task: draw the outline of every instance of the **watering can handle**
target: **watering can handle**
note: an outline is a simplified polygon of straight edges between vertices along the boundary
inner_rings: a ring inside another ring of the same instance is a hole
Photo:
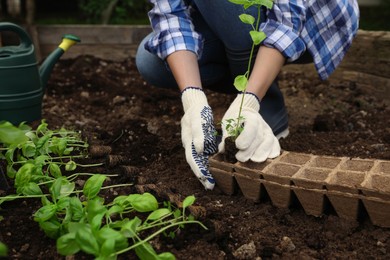
[[[20,40],[20,46],[26,48],[31,48],[33,44],[31,39],[25,30],[19,26],[15,24],[7,22],[0,22],[0,32],[3,31],[9,31],[14,32],[19,36]]]

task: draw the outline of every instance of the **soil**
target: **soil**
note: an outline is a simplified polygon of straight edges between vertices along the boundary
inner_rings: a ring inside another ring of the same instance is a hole
[[[70,129],[81,130],[90,144],[111,146],[111,156],[122,156],[118,163],[108,164],[100,171],[120,174],[120,178],[112,178],[111,183],[134,183],[135,185],[125,189],[111,191],[111,195],[148,191],[154,193],[161,200],[181,200],[190,195],[196,195],[196,204],[191,211],[210,229],[204,230],[197,226],[187,226],[175,239],[161,238],[153,240],[153,244],[158,252],[169,251],[176,255],[177,259],[364,259],[390,259],[390,230],[374,226],[364,216],[358,221],[346,221],[331,213],[320,217],[307,216],[299,205],[288,209],[275,208],[269,201],[257,203],[247,200],[240,194],[230,196],[222,193],[217,187],[212,191],[205,191],[186,162],[180,136],[180,120],[183,113],[178,90],[157,89],[145,83],[137,72],[133,58],[120,62],[102,60],[89,56],[81,56],[75,59],[62,60],[56,65],[46,90],[43,107],[43,117],[52,129],[63,126]],[[321,81],[314,77],[309,77],[303,72],[286,70],[279,75],[280,86],[285,96],[290,118],[290,136],[280,142],[284,150],[316,154],[367,158],[390,159],[390,110],[383,101],[376,98],[356,82],[344,81]],[[3,203],[0,213],[3,218],[0,222],[0,238],[9,248],[9,259],[65,259],[56,253],[55,241],[46,237],[31,217],[40,201],[25,200]],[[236,96],[205,90],[214,113],[215,121],[219,122],[228,106]],[[135,259],[133,253],[122,255],[120,259]],[[91,259],[87,255],[79,254],[72,259]],[[98,161],[109,162],[104,157],[88,159],[94,162]]]

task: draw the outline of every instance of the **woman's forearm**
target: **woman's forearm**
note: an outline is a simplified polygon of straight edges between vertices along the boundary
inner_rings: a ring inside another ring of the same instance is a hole
[[[176,81],[178,85],[180,90],[182,90],[186,87],[191,86],[197,87],[201,87],[201,82],[198,64],[197,57],[194,52],[188,51],[178,51],[171,54],[167,57],[167,61]]]
[[[261,46],[258,51],[255,63],[248,81],[247,89],[246,90],[255,94],[261,99],[262,99],[270,86],[277,76],[283,66],[285,62],[284,56],[276,49],[264,46]]]

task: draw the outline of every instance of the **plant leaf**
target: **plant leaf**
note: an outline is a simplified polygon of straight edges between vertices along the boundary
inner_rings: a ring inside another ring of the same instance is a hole
[[[273,5],[273,0],[254,0],[255,3],[259,5],[265,6],[266,8],[271,9]]]
[[[80,248],[77,241],[76,242],[75,233],[68,233],[58,238],[56,242],[56,245],[58,253],[65,256],[72,255],[73,255],[80,251]]]
[[[176,259],[174,255],[172,253],[168,252],[165,252],[160,254],[159,253],[158,258],[160,260],[174,260]]]
[[[27,163],[20,167],[15,176],[15,184],[14,182],[15,187],[19,188],[24,186],[28,184],[30,182],[31,178],[32,175],[35,168],[35,165],[31,163]]]
[[[69,203],[70,209],[72,216],[72,220],[77,221],[78,221],[83,217],[84,213],[84,209],[82,204],[78,197],[71,197]]]
[[[27,141],[29,139],[28,138],[25,134],[25,132],[14,126],[9,122],[5,121],[1,121],[3,122],[0,122],[0,142],[8,145],[15,144],[21,144]]]
[[[106,177],[106,176],[98,174],[96,174],[89,178],[85,183],[83,189],[83,193],[89,200],[97,196],[97,195],[100,191],[104,181],[105,181]]]
[[[145,193],[140,196],[136,197],[131,203],[131,204],[136,211],[141,212],[149,212],[158,209],[158,202],[154,196],[152,194],[148,193]]]
[[[244,91],[246,89],[247,83],[248,81],[246,76],[244,75],[240,75],[236,76],[236,77],[234,81],[234,84],[235,88],[239,91]]]
[[[54,163],[50,163],[48,167],[49,172],[54,178],[58,178],[62,176],[62,171],[61,173],[60,166],[58,164]]]
[[[146,242],[135,248],[136,255],[142,260],[158,259],[158,257],[155,251],[151,245],[147,242]]]
[[[229,0],[229,2],[236,4],[242,5],[247,4],[250,2],[247,0]]]
[[[66,171],[72,171],[76,169],[77,168],[77,164],[72,160],[70,160],[70,161],[66,163],[65,168]]]
[[[57,205],[53,204],[51,204],[42,207],[35,212],[34,217],[34,221],[39,222],[43,222],[48,220],[55,215],[55,214],[57,210]]]
[[[184,199],[183,204],[183,208],[187,208],[189,206],[193,205],[193,204],[195,201],[195,196],[191,195],[192,196],[188,196]]]
[[[251,32],[250,30],[250,35],[255,45],[259,45],[266,37],[266,34],[264,32],[260,31],[258,31],[252,30]]]
[[[36,152],[36,148],[35,144],[28,142],[30,143],[25,143],[22,147],[22,152],[23,156],[28,157],[32,157],[34,156]]]
[[[32,195],[41,195],[43,194],[41,189],[40,188],[36,183],[30,182],[28,184],[23,186],[22,189],[22,191],[23,195],[27,196]]]
[[[246,24],[253,25],[255,21],[255,19],[252,15],[248,14],[243,14],[239,15],[240,20],[244,23]]]
[[[40,228],[45,232],[45,234],[49,237],[55,239],[58,237],[61,226],[61,224],[56,220],[48,220],[50,221],[40,222],[39,223]]]
[[[137,217],[134,217],[134,218],[127,222],[122,224],[121,231],[125,237],[130,238],[132,238],[136,236],[137,234],[137,228],[142,224],[142,220]]]
[[[99,246],[97,241],[96,238],[92,232],[92,230],[85,225],[80,228],[76,233],[76,240],[81,249],[85,252],[92,255],[97,256],[99,255]]]
[[[170,210],[165,208],[160,208],[162,209],[158,209],[149,214],[148,218],[147,216],[147,221],[150,220],[152,221],[160,219],[170,214],[171,214],[171,212]]]

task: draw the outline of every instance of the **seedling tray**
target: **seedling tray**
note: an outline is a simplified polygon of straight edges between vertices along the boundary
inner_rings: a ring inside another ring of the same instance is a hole
[[[340,157],[321,156],[283,151],[282,155],[275,159],[260,163],[249,162],[243,163],[239,162],[233,163],[224,162],[222,154],[217,154],[210,158],[210,170],[216,181],[217,186],[225,193],[231,195],[235,194],[239,191],[248,199],[259,202],[270,200],[273,205],[282,208],[287,208],[297,204],[302,206],[307,215],[320,216],[333,209],[339,217],[351,220],[359,220],[359,216],[368,215],[373,224],[382,227],[390,227],[390,161]],[[300,203],[294,203],[297,199]]]

